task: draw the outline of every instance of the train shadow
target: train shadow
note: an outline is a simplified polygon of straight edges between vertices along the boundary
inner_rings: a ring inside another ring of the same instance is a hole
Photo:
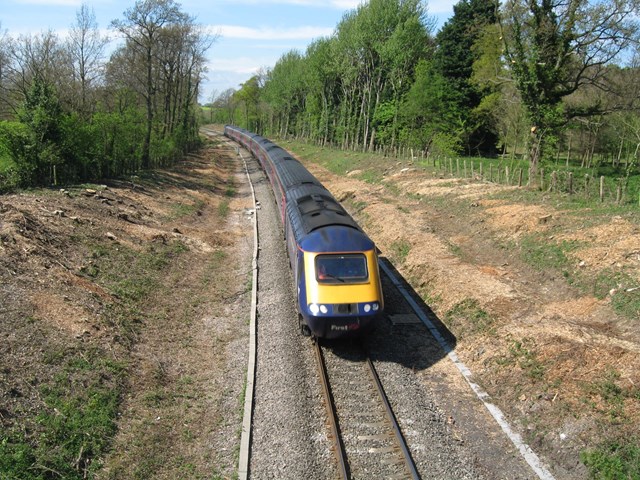
[[[398,363],[415,371],[426,370],[447,356],[448,351],[454,350],[457,343],[456,337],[437,316],[410,284],[395,268],[389,260],[382,258],[380,259],[395,278],[400,288],[381,270],[385,303],[385,313],[368,333],[357,339],[323,341],[322,345],[347,360],[351,358],[348,347],[350,343],[358,342],[366,347],[373,361]],[[426,317],[440,337],[440,342],[428,327],[419,317]],[[400,290],[404,291],[412,299],[411,303],[405,298]],[[442,340],[446,344],[446,350],[441,344]]]

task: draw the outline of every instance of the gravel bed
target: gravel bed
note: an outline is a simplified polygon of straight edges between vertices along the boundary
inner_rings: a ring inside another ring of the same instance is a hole
[[[309,339],[300,335],[295,307],[293,280],[286,253],[281,225],[269,185],[255,160],[248,160],[250,174],[261,206],[257,212],[260,247],[258,265],[257,359],[253,423],[249,472],[249,477],[256,479],[312,479],[335,478],[335,467],[328,440],[319,382],[315,373],[313,353]]]

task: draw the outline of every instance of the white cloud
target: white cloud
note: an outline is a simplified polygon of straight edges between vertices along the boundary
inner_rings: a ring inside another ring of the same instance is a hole
[[[223,72],[228,72],[245,75],[254,73],[260,69],[264,65],[274,64],[275,60],[258,59],[247,57],[229,58],[215,57],[209,64],[210,73]]]
[[[290,28],[282,28],[266,27],[254,28],[230,25],[215,25],[209,27],[210,31],[223,37],[228,38],[259,40],[309,40],[320,37],[328,36],[332,34],[335,28],[331,27],[320,27],[306,26]]]

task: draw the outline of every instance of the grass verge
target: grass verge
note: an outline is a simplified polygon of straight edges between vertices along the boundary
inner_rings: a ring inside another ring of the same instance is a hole
[[[44,379],[34,378],[29,387],[37,389],[38,404],[23,412],[17,412],[16,421],[3,422],[3,430],[0,434],[0,480],[28,480],[56,478],[81,479],[91,478],[101,467],[101,459],[109,448],[116,431],[116,420],[121,399],[126,388],[129,365],[123,360],[116,360],[112,349],[129,348],[135,341],[143,316],[145,297],[150,292],[161,287],[162,276],[174,258],[187,250],[180,242],[149,246],[143,253],[108,240],[99,242],[80,233],[73,236],[70,240],[89,253],[90,260],[80,273],[111,293],[114,301],[103,304],[101,321],[113,335],[114,343],[107,347],[90,341],[70,343],[47,343],[38,360],[52,373]],[[47,337],[49,331],[34,317],[31,327]]]

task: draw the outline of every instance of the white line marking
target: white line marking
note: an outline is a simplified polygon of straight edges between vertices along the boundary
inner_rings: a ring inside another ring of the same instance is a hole
[[[482,401],[484,405],[499,425],[533,470],[541,480],[556,480],[532,449],[524,442],[519,434],[512,429],[501,410],[494,404],[489,401],[490,397],[489,394],[473,381],[473,375],[469,368],[463,363],[426,314],[409,294],[404,286],[396,278],[384,261],[379,260],[379,264],[395,286],[405,298],[436,340],[452,362],[456,366],[478,398]]]

